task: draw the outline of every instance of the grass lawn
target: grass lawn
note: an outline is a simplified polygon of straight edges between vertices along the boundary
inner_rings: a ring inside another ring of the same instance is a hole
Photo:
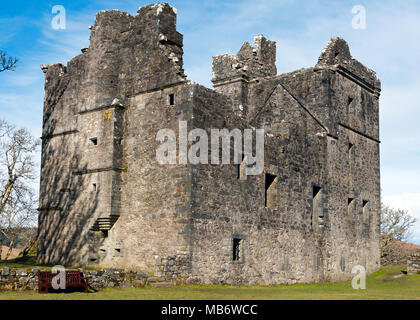
[[[256,286],[246,287],[212,286],[182,286],[170,288],[130,288],[122,289],[110,288],[94,293],[47,294],[43,295],[36,292],[0,292],[0,300],[12,299],[33,300],[99,300],[103,299],[140,300],[158,300],[162,299],[175,300],[237,300],[274,300],[299,299],[339,300],[343,299],[348,300],[381,299],[379,300],[413,299],[420,300],[420,275],[403,275],[401,271],[406,269],[402,267],[385,267],[367,279],[366,290],[353,290],[350,282],[319,284],[261,287]],[[24,264],[14,266],[29,267]],[[1,267],[5,263],[0,263]]]

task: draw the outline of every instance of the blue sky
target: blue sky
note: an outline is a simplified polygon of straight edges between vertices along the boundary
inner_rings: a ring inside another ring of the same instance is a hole
[[[380,102],[381,140],[381,179],[384,203],[407,210],[419,220],[410,239],[420,245],[420,132],[418,123],[420,90],[420,2],[413,0],[401,2],[390,0],[353,1],[289,0],[244,0],[240,1],[193,0],[189,1],[168,1],[178,9],[178,31],[184,34],[184,68],[189,79],[211,87],[211,56],[225,53],[236,53],[244,41],[252,41],[254,35],[262,33],[268,38],[277,41],[277,66],[279,74],[301,68],[313,66],[331,36],[339,36],[348,41],[353,56],[377,73],[382,82],[382,94]],[[60,62],[64,64],[88,45],[90,31],[87,27],[94,23],[95,12],[105,9],[119,9],[134,15],[139,7],[152,3],[148,1],[117,1],[56,0],[52,1],[10,1],[3,3],[0,13],[0,49],[18,57],[20,61],[16,71],[0,73],[0,117],[19,126],[27,127],[38,137],[41,133],[44,77],[39,65]],[[63,5],[66,10],[66,30],[54,30],[51,26],[53,5]],[[352,29],[352,8],[356,5],[363,5],[366,9],[367,26],[365,30]]]

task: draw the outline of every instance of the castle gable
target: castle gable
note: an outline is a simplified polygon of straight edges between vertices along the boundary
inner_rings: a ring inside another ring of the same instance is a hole
[[[361,63],[355,59],[352,58],[349,47],[346,41],[338,37],[331,39],[321,54],[315,69],[328,69],[335,70],[364,88],[379,97],[381,89],[381,84],[374,71],[366,67]]]

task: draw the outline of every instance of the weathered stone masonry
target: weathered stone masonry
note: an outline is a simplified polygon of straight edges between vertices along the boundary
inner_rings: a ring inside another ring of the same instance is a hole
[[[420,252],[416,253],[414,253],[408,256],[407,263],[407,270],[408,274],[420,274]]]
[[[94,265],[147,271],[168,279],[181,279],[192,283],[251,284],[301,283],[352,279],[352,266],[363,265],[369,274],[380,268],[379,224],[380,196],[379,143],[379,105],[380,83],[373,72],[351,57],[347,43],[339,38],[331,39],[315,67],[277,76],[275,63],[276,43],[256,35],[253,46],[246,41],[236,56],[229,54],[212,58],[214,91],[187,80],[182,68],[183,36],[176,31],[176,10],[164,2],[140,8],[136,16],[114,10],[98,12],[92,28],[89,47],[65,65],[42,66],[46,75],[39,218],[39,238],[38,259],[40,263]],[[243,165],[160,165],[156,159],[156,133],[164,127],[178,132],[180,120],[188,122],[188,129],[256,128],[265,130],[265,171],[259,176],[242,176]]]

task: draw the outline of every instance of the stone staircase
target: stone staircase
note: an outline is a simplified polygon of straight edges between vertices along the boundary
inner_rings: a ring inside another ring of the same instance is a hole
[[[174,285],[175,284],[171,281],[169,281],[162,277],[151,277],[147,279],[147,283],[152,287],[157,288],[162,288],[173,287]]]
[[[102,217],[97,219],[94,224],[91,228],[90,230],[93,231],[109,231],[113,226],[118,219],[119,217],[120,216],[112,215],[108,217]]]

